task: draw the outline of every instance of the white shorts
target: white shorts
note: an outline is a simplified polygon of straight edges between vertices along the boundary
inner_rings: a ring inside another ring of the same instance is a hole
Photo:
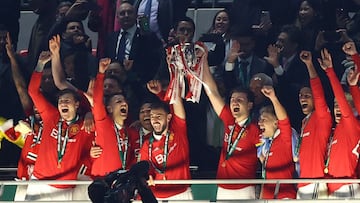
[[[348,198],[346,199],[352,198],[356,198],[356,199],[360,198],[360,188],[359,184],[355,183],[353,184],[347,184],[342,186],[337,190],[331,194],[329,195],[329,199],[341,199]]]
[[[255,199],[255,186],[249,186],[244,188],[238,189],[227,189],[220,187],[218,187],[217,194],[217,200],[224,200],[249,199]]]
[[[76,185],[74,189],[73,188],[72,200],[79,200],[86,201],[90,201],[90,199],[88,193],[88,187],[89,185],[85,184],[87,185]],[[83,175],[78,175],[78,180],[87,181],[91,181],[92,179],[90,177]]]
[[[300,187],[299,186],[297,193],[297,199],[326,199],[328,198],[327,185],[326,183],[313,183]]]
[[[26,194],[25,200],[35,201],[42,200],[72,200],[72,198],[73,188],[68,188],[64,189],[60,188],[56,188],[46,184],[31,184],[31,182],[28,186]],[[29,179],[32,180],[37,180],[37,178],[33,176]]]

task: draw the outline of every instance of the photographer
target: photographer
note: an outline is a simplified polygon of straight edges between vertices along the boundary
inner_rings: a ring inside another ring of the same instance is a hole
[[[88,194],[90,198],[93,203],[127,203],[136,198],[137,191],[140,195],[143,203],[158,203],[155,197],[148,186],[146,180],[148,179],[149,163],[146,161],[141,161],[133,166],[129,171],[119,170],[113,172],[108,175],[103,179],[98,179],[88,186]]]

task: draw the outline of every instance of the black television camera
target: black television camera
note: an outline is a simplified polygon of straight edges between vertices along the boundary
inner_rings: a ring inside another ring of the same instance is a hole
[[[151,190],[147,185],[146,179],[148,179],[149,163],[146,161],[142,161],[132,166],[129,171],[118,170],[111,173],[104,178],[95,180],[89,185],[88,189],[88,193],[89,197],[93,203],[129,203],[134,199],[136,191],[140,194],[143,203],[157,203],[157,201]]]

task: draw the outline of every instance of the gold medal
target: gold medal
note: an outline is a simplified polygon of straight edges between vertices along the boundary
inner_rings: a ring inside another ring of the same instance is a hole
[[[60,169],[61,167],[61,162],[58,162],[57,168]]]
[[[226,167],[226,162],[225,161],[220,165],[224,168]]]
[[[163,178],[163,180],[166,180],[166,177],[164,173]]]
[[[295,163],[299,161],[299,157],[297,156],[296,155],[293,159],[293,160]]]
[[[327,174],[328,174],[329,171],[327,167],[324,169],[324,173]]]

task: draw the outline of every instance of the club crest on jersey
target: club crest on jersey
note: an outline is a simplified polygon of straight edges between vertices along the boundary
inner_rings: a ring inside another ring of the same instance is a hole
[[[171,143],[174,139],[174,133],[171,133],[169,136],[169,140]]]
[[[69,129],[69,134],[72,135],[76,135],[80,130],[80,128],[78,124],[74,124],[70,126]]]

